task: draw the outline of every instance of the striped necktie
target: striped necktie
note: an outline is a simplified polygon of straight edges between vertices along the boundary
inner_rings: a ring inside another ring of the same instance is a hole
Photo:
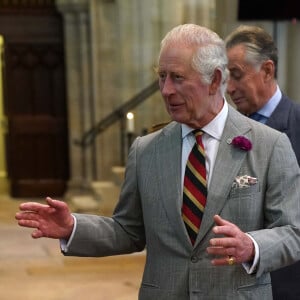
[[[203,145],[202,141],[202,137],[203,131],[199,130],[194,130],[193,133],[196,139],[196,142],[189,155],[186,167],[184,181],[183,191],[183,195],[182,216],[191,241],[193,245],[195,241],[200,227],[200,226],[206,202],[207,192],[206,176],[205,159],[205,154]]]

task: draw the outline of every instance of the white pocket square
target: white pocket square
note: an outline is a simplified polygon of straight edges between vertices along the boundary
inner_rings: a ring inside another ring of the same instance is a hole
[[[252,185],[254,185],[258,182],[257,178],[249,176],[250,175],[243,175],[241,176],[237,176],[234,181],[232,187],[237,188],[244,188],[248,187]]]

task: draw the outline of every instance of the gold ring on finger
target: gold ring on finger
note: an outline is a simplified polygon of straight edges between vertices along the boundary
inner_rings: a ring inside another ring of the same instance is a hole
[[[234,265],[235,264],[235,260],[234,257],[230,255],[229,257],[228,255],[227,262],[228,260],[228,265]]]

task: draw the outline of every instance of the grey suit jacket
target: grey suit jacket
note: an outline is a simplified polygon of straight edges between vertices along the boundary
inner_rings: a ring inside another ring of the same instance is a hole
[[[290,140],[298,161],[299,167],[300,165],[300,105],[289,99],[286,95],[283,95],[278,105],[268,120],[266,124],[267,125],[280,131],[286,133]],[[285,299],[294,300],[300,300],[300,289],[299,285],[300,277],[300,260],[297,263],[281,269],[271,272],[271,280],[274,300],[280,300]]]
[[[138,299],[146,300],[227,299],[272,299],[272,295],[269,272],[300,259],[300,176],[294,152],[286,135],[249,119],[229,107],[229,113],[216,159],[201,228],[194,246],[190,242],[181,217],[181,203],[182,199],[181,182],[181,126],[174,121],[159,131],[136,139],[130,150],[125,178],[119,201],[112,218],[82,215],[76,215],[77,227],[67,255],[92,256],[101,256],[128,253],[146,248],[147,258]],[[211,257],[205,252],[213,235],[212,230],[214,225],[213,218],[214,214],[219,214],[253,236],[259,247],[260,260],[255,274],[248,275],[242,265],[216,267],[211,265]],[[245,136],[253,143],[253,149],[247,152],[230,145],[230,139],[241,135]],[[246,188],[233,187],[234,178],[241,175],[248,175],[258,178],[258,183]]]

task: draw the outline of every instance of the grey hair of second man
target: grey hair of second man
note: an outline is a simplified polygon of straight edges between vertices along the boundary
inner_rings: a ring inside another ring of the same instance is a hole
[[[201,76],[204,83],[209,84],[212,82],[216,69],[220,70],[222,77],[220,88],[220,91],[223,97],[226,90],[229,72],[227,68],[228,61],[224,42],[218,35],[218,34],[207,28],[194,24],[183,24],[175,27],[170,31],[166,35],[161,42],[161,52],[164,47],[174,44],[180,44],[189,47],[195,47],[195,53],[192,60],[192,66]]]
[[[245,46],[247,58],[248,62],[255,67],[257,67],[257,71],[258,71],[263,62],[267,60],[272,60],[274,64],[275,68],[275,78],[277,78],[278,52],[275,42],[272,37],[268,32],[261,28],[257,26],[245,25],[240,25],[225,38],[226,49],[229,49],[241,44]]]

